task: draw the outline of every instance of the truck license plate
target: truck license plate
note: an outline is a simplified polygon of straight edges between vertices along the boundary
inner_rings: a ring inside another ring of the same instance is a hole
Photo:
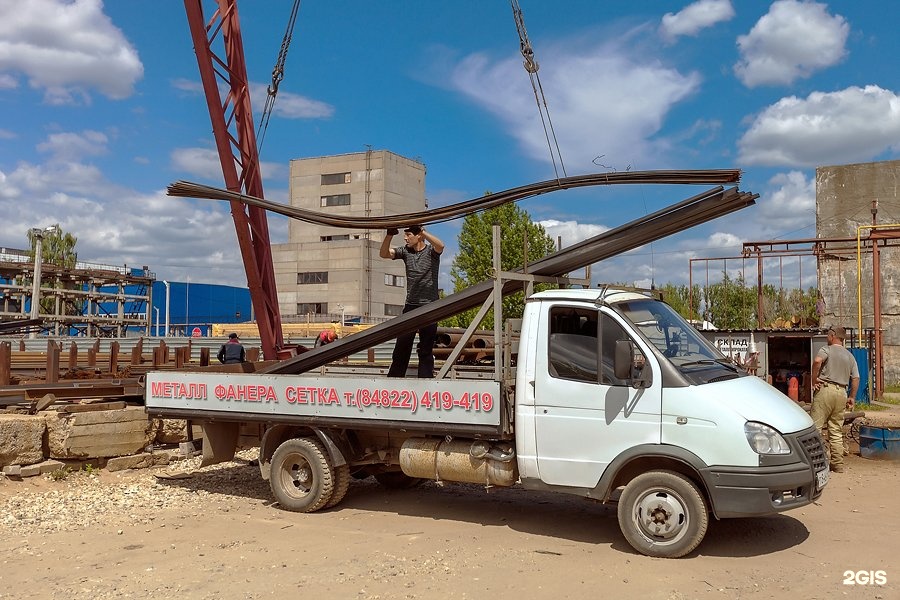
[[[816,480],[817,490],[821,489],[828,483],[830,474],[827,468],[816,473]]]

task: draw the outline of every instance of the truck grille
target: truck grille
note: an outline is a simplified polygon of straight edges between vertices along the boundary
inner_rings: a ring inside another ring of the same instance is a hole
[[[799,440],[813,468],[813,472],[817,472],[827,468],[827,461],[820,435],[816,432],[812,432]]]

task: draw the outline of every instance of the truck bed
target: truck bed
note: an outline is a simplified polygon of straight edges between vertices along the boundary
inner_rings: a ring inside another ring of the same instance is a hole
[[[151,372],[146,375],[145,404],[150,416],[193,420],[288,423],[359,429],[397,429],[452,434],[501,435],[507,430],[511,408],[505,407],[506,400],[500,384],[492,379],[493,370],[473,368],[456,370],[454,380],[388,378],[366,373],[363,367],[343,366],[316,373],[293,375],[249,373]]]

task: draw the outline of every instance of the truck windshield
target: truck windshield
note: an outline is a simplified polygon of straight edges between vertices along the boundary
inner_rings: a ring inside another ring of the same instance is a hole
[[[723,370],[733,374],[738,372],[737,367],[710,343],[678,313],[665,303],[649,299],[618,302],[614,305],[639,328],[646,338],[684,374],[698,383],[714,379],[718,380]],[[720,371],[717,373],[707,373],[701,376],[700,371]]]

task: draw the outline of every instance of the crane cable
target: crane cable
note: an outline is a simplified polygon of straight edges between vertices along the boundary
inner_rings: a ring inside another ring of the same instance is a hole
[[[534,51],[527,34],[521,9],[518,0],[510,0],[512,10],[520,41],[520,50],[524,59],[524,67],[529,76],[550,153],[557,180],[560,176],[557,167],[557,157],[564,178],[567,175],[550,115],[548,106],[538,74],[539,66],[534,57]]]
[[[267,95],[265,107],[261,116],[260,122],[257,133],[257,152],[261,151],[262,145],[274,105],[280,83],[284,77],[284,68],[290,43],[292,38],[292,34],[299,9],[300,0],[294,0],[294,2],[283,39],[277,60],[272,72],[272,82],[267,88]]]

